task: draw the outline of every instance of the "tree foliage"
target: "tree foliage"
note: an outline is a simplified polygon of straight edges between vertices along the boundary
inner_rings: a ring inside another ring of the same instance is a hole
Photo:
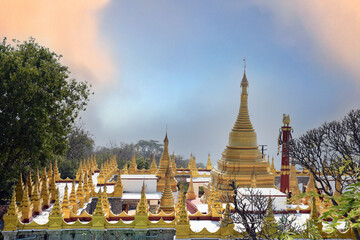
[[[89,132],[85,130],[83,126],[79,124],[75,124],[72,129],[68,137],[68,147],[66,153],[62,156],[57,156],[58,166],[59,170],[63,179],[68,178],[74,178],[75,175],[81,161],[89,158],[93,153],[94,145],[94,141],[91,136]]]
[[[302,235],[303,228],[296,223],[297,219],[296,216],[288,214],[282,214],[277,222],[274,217],[275,210],[273,204],[274,198],[264,194],[259,189],[253,188],[239,189],[234,181],[230,185],[233,190],[232,196],[228,195],[222,197],[221,202],[231,203],[234,207],[234,211],[230,213],[230,216],[226,216],[222,222],[223,225],[231,224],[235,224],[237,230],[241,235],[240,239],[293,239],[293,237]]]
[[[341,212],[343,218],[347,220],[354,226],[353,229],[357,239],[360,239],[359,233],[357,229],[357,220],[360,216],[358,211],[352,211],[352,205],[357,209],[357,204],[345,204],[345,202],[356,196],[348,192],[355,189],[350,185],[359,183],[360,172],[359,170],[360,148],[360,110],[352,110],[340,121],[326,122],[319,127],[308,131],[300,137],[291,141],[289,146],[290,156],[294,158],[296,164],[300,165],[303,169],[308,169],[320,186],[315,185],[318,191],[329,197],[334,206],[333,211]],[[337,197],[333,195],[338,195],[343,197]],[[336,219],[336,214],[332,216]],[[353,200],[348,203],[354,203]],[[358,213],[355,217],[354,213]]]
[[[139,140],[136,144],[137,151],[139,155],[140,155],[145,159],[152,159],[152,157],[154,154],[156,159],[160,159],[161,156],[163,151],[163,144],[159,143],[159,141],[155,140]]]
[[[8,199],[11,188],[15,181],[19,171],[25,172],[29,167],[34,168],[47,165],[49,160],[53,160],[55,155],[63,155],[67,147],[67,138],[80,111],[85,109],[90,92],[87,82],[78,82],[73,79],[69,79],[69,69],[60,63],[61,56],[38,44],[32,39],[21,43],[8,44],[5,38],[0,46],[0,172],[2,179],[0,186],[0,196]]]

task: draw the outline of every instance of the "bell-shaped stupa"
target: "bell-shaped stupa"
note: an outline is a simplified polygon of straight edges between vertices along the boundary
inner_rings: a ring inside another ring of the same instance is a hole
[[[233,180],[241,187],[251,187],[251,178],[253,171],[256,173],[256,186],[259,188],[274,188],[274,175],[268,169],[266,160],[262,159],[262,154],[258,148],[257,141],[257,137],[253,127],[250,121],[248,110],[248,94],[247,90],[248,86],[248,82],[245,71],[243,77],[241,84],[242,89],[240,109],[235,123],[229,135],[229,142],[222,154],[222,158],[217,161],[217,167],[211,171],[211,184],[222,192],[231,190],[230,184]]]

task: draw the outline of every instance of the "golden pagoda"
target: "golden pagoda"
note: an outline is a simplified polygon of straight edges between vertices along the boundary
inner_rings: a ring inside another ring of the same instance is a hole
[[[156,175],[159,179],[157,183],[157,191],[163,191],[165,187],[166,177],[166,172],[168,167],[172,168],[171,167],[170,157],[168,151],[168,142],[167,132],[164,141],[164,148],[163,153],[160,159],[159,166],[158,171],[157,169]],[[169,180],[172,191],[177,191],[177,182],[174,177],[174,175],[172,169],[170,169],[171,171],[170,175],[171,175]]]
[[[274,159],[272,156],[272,160],[270,169],[271,173],[276,174],[276,169],[274,163]]]
[[[245,71],[241,84],[242,90],[240,107],[237,119],[229,135],[229,142],[222,154],[222,158],[218,160],[217,168],[211,171],[211,183],[222,192],[231,190],[229,183],[234,180],[241,187],[247,187],[251,186],[251,178],[253,167],[256,174],[256,186],[260,188],[274,188],[274,175],[267,168],[267,162],[262,158],[262,154],[258,148],[256,134],[250,120],[248,110],[248,95],[247,91],[248,83]]]
[[[55,160],[54,167],[55,182],[56,181],[60,181],[61,180],[60,175],[57,164],[57,160]]]
[[[206,167],[207,170],[212,170],[213,167],[210,159],[210,152],[208,155],[208,159]]]
[[[193,181],[193,177],[192,174],[190,180],[188,190],[186,194],[186,199],[193,200],[191,199],[196,199],[196,195],[194,191]]]
[[[42,209],[42,199],[40,198],[39,189],[40,183],[38,182],[34,184],[34,188],[31,197],[31,202],[33,206],[34,215],[39,215],[41,213]]]
[[[177,172],[177,168],[175,160],[175,155],[173,152],[172,157],[172,164],[171,162],[172,166],[172,169],[175,175]]]
[[[31,177],[31,168],[28,172],[26,183],[27,187],[28,185],[29,196],[33,195],[32,194],[33,188],[33,183]]]
[[[3,231],[15,231],[19,222],[19,213],[18,208],[16,204],[16,191],[13,191],[13,192],[10,205],[6,214],[4,214],[3,219],[5,223]]]
[[[130,174],[137,174],[137,170],[138,172],[135,156],[135,152],[132,157],[128,172]]]
[[[23,198],[21,203],[22,221],[23,223],[27,223],[31,221],[32,220],[33,212],[33,206],[30,201],[29,198],[28,186],[26,184],[25,189],[23,194]]]
[[[64,214],[64,219],[66,219],[70,218],[70,211],[71,211],[69,202],[68,191],[68,185],[66,184],[64,192],[64,195],[61,205],[62,210]]]
[[[155,159],[155,155],[153,155],[153,158],[149,171],[150,174],[155,174],[157,170],[157,167]]]
[[[166,213],[171,213],[171,212],[175,211],[174,198],[173,193],[171,189],[170,182],[171,184],[170,179],[171,171],[170,166],[168,166],[166,174],[166,179],[164,191],[163,191],[160,203],[159,211],[163,210]]]
[[[122,171],[118,170],[118,176],[117,181],[114,187],[114,191],[113,192],[112,197],[122,197],[123,195],[123,187],[121,179],[121,172]]]
[[[22,173],[20,172],[17,185],[15,189],[16,193],[16,202],[21,202],[23,197],[24,186],[22,178]]]

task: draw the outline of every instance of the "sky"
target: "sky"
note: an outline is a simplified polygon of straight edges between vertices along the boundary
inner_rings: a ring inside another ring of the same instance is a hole
[[[85,127],[92,135],[97,146],[106,146],[123,142],[128,143],[153,139],[162,142],[167,128],[170,151],[188,158],[192,152],[198,161],[206,163],[209,152],[214,165],[228,143],[228,135],[236,119],[240,102],[240,84],[244,69],[243,60],[246,56],[246,72],[249,83],[249,108],[250,118],[257,133],[258,144],[268,145],[266,153],[275,158],[276,167],[280,168],[280,158],[277,154],[277,140],[283,113],[290,115],[294,138],[325,122],[340,119],[352,109],[358,109],[360,101],[360,2],[356,0],[330,1],[297,0],[291,1],[243,0],[209,0],[205,1],[183,0],[174,1],[164,0],[64,0],[60,1],[38,0],[0,0],[0,36],[22,41],[33,37],[41,44],[62,55],[62,62],[69,67],[72,77],[80,81],[88,81],[92,86],[93,95],[86,110],[81,115]]]

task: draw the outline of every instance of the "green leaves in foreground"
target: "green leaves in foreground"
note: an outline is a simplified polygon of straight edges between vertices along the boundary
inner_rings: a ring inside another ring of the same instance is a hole
[[[71,130],[72,126],[80,111],[85,109],[90,91],[87,82],[77,82],[73,79],[69,79],[69,73],[68,68],[60,63],[61,56],[40,45],[31,39],[22,43],[8,44],[5,39],[0,45],[0,173],[1,178],[0,187],[0,195],[2,199],[6,199],[10,196],[11,188],[16,181],[19,171],[26,171],[30,168],[46,166],[49,160],[53,160],[55,155],[62,155],[67,147],[67,137]]]

